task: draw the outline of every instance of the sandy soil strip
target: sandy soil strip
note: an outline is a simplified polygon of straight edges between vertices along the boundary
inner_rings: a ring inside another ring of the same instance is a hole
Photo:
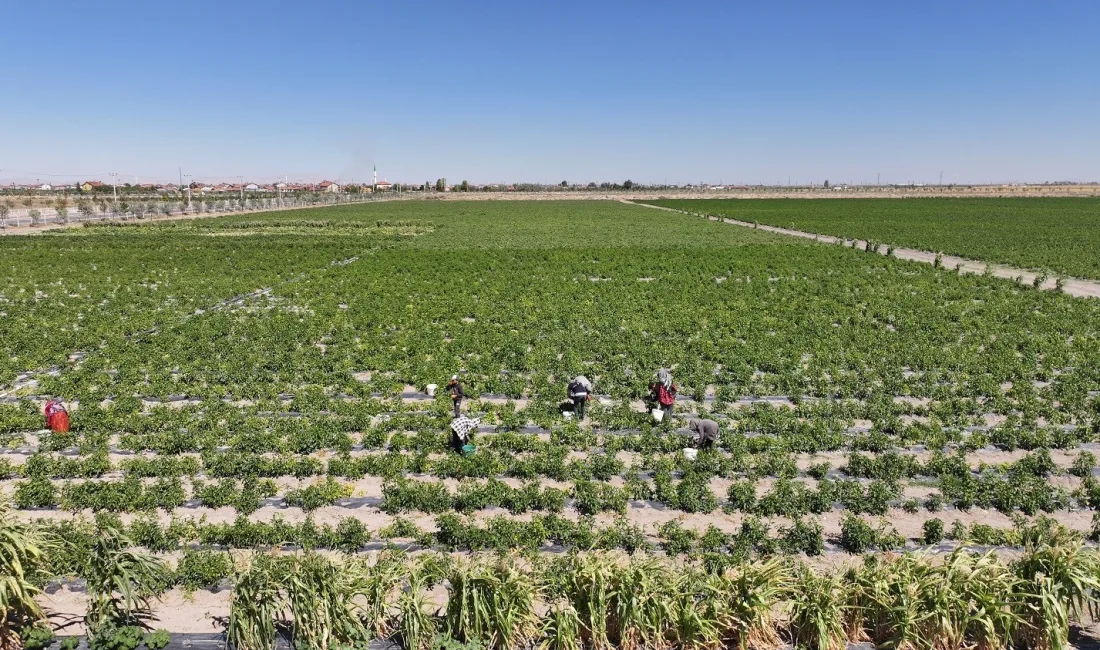
[[[982,274],[988,271],[995,277],[1012,280],[1031,287],[1039,273],[1002,265],[989,264],[985,262],[947,255],[939,255],[943,268],[964,273]],[[711,220],[775,233],[804,238],[831,244],[842,243],[846,246],[867,250],[868,243],[864,240],[849,240],[831,236],[753,223],[732,219],[706,216]],[[1076,297],[1087,297],[1100,298],[1100,281],[1066,277],[1061,278],[1063,282],[1062,290],[1067,294]],[[938,254],[915,249],[892,247],[893,255],[900,259],[933,264]],[[623,199],[623,203],[695,216],[699,215],[677,209],[640,203]],[[1040,288],[1050,290],[1056,289],[1058,277],[1050,275]],[[884,256],[887,252],[887,245],[879,246],[878,252]]]

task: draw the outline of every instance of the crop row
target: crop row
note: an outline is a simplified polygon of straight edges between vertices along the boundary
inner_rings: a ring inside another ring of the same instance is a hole
[[[91,544],[106,528],[122,530],[132,546],[160,553],[192,550],[255,549],[328,549],[351,553],[387,546],[403,541],[425,549],[464,551],[523,549],[530,552],[598,549],[652,552],[658,549],[669,555],[685,554],[715,564],[734,564],[749,558],[785,554],[821,555],[830,547],[854,554],[941,544],[944,540],[984,546],[1021,547],[1035,530],[1051,531],[1062,528],[1054,520],[1040,516],[1032,523],[1019,516],[1009,528],[974,522],[968,527],[959,520],[934,517],[924,520],[920,535],[907,540],[885,519],[870,519],[846,513],[837,531],[827,534],[820,521],[810,516],[767,523],[767,519],[746,515],[735,532],[724,532],[710,523],[705,529],[686,528],[679,519],[671,519],[648,531],[622,515],[601,526],[592,517],[568,518],[555,513],[537,514],[522,520],[500,515],[478,518],[450,512],[435,516],[427,529],[400,515],[373,532],[357,517],[346,516],[334,524],[315,522],[311,517],[295,524],[278,516],[268,521],[254,521],[242,515],[230,522],[211,523],[204,519],[172,517],[167,523],[151,516],[136,517],[127,527],[116,514],[100,513],[90,520],[83,518],[62,521],[40,520],[39,526],[66,541],[68,551],[54,553],[46,579],[80,574],[81,552],[73,551]],[[1100,540],[1100,518],[1094,518],[1089,539]]]
[[[362,646],[376,638],[389,638],[409,650],[427,650],[439,634],[458,643],[480,642],[491,648],[605,649],[615,647],[778,647],[784,639],[814,650],[832,650],[857,640],[931,648],[958,643],[990,648],[1066,648],[1070,625],[1095,606],[1100,590],[1100,569],[1096,556],[1063,530],[1044,523],[1020,531],[1023,552],[1013,561],[957,550],[940,561],[913,554],[876,558],[860,566],[822,573],[791,559],[710,561],[724,556],[716,540],[700,538],[697,543],[716,550],[687,561],[590,553],[520,559],[507,555],[461,559],[430,553],[414,558],[389,550],[369,561],[357,556],[329,557],[313,552],[256,555],[233,569],[224,554],[185,552],[174,570],[159,559],[134,549],[128,532],[105,520],[89,538],[0,520],[4,534],[11,542],[4,560],[20,568],[12,579],[0,632],[5,639],[53,637],[34,598],[55,554],[41,552],[40,545],[63,550],[87,588],[89,605],[83,621],[94,645],[133,648],[143,639],[129,631],[151,618],[152,604],[166,587],[175,583],[194,589],[227,582],[233,590],[226,630],[228,647],[245,650],[273,647],[280,626],[291,635],[296,647]],[[445,599],[433,615],[427,593],[438,584],[445,588]],[[667,544],[683,543],[672,530]]]
[[[115,412],[113,408],[82,407],[73,413],[73,430],[66,434],[38,435],[42,415],[29,406],[0,407],[0,446],[58,451],[77,448],[86,453],[97,448],[166,454],[230,449],[243,452],[308,453],[322,450],[345,451],[414,445],[445,445],[445,438],[437,434],[446,430],[448,418],[443,412],[415,412],[381,416],[369,409],[351,413],[320,413],[298,418],[263,417],[220,404],[207,410],[182,412],[160,409],[148,415]],[[703,411],[699,415],[717,418],[723,431],[721,444],[730,448],[740,444],[753,449],[777,445],[799,452],[833,451],[847,447],[870,451],[921,444],[934,449],[953,444],[978,449],[991,444],[1004,449],[1050,447],[1071,448],[1100,438],[1093,418],[1100,409],[1100,399],[1093,397],[1081,423],[1027,421],[1013,415],[992,426],[973,426],[986,420],[977,413],[953,420],[951,425],[905,418],[897,404],[873,412],[866,406],[822,402],[790,408],[759,404],[730,416]],[[665,436],[684,420],[656,426],[632,410],[628,428],[580,427],[551,415],[538,431],[549,432],[552,439],[579,449],[597,445],[632,450],[656,446],[655,440],[673,441],[681,438]],[[537,437],[523,432],[530,419],[521,413],[522,419],[494,426],[497,437],[518,449],[524,446],[518,439]],[[852,427],[861,415],[867,424]],[[495,420],[491,410],[486,420]]]

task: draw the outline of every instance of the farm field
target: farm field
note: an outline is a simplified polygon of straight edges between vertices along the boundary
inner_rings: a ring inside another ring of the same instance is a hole
[[[1100,247],[1100,199],[1090,197],[1068,198],[913,198],[904,200],[882,199],[838,199],[826,201],[790,199],[770,200],[659,200],[646,203],[804,231],[942,253],[1034,270],[1062,273],[1084,278],[1100,278],[1100,261],[1095,253]]]
[[[235,648],[269,648],[278,627],[303,647],[360,647],[372,638],[391,638],[407,649],[431,647],[436,633],[493,647],[771,647],[785,641],[822,650],[864,640],[931,648],[947,642],[1062,649],[1070,616],[1084,625],[1100,581],[1100,564],[1090,547],[1100,535],[1096,453],[1100,453],[1100,303],[877,255],[610,201],[498,202],[407,202],[172,222],[104,224],[0,241],[0,491],[12,502],[0,530],[46,537],[42,556],[24,558],[37,603],[82,622],[64,632],[124,636],[139,613],[156,613],[169,632],[226,632]],[[458,373],[470,398],[462,409],[481,420],[471,457],[449,452],[450,399],[425,390]],[[681,391],[674,420],[654,424],[642,401],[659,367],[671,367]],[[583,424],[562,415],[567,380],[581,372],[594,380],[595,397]],[[717,449],[685,458],[687,419],[709,416],[721,425]],[[913,625],[906,615],[933,610],[947,593],[980,624],[959,620]],[[72,432],[42,431],[42,403],[54,396],[71,406]],[[1005,230],[991,255],[1039,256]],[[130,601],[109,598],[120,570],[144,588]],[[988,216],[1017,200],[943,202]],[[796,201],[770,201],[776,225],[803,208]],[[1087,220],[1090,202],[1066,199],[1068,219]],[[695,209],[749,211],[762,202],[732,201]],[[831,215],[849,200],[815,202]],[[1,635],[36,617],[28,608]],[[1069,253],[1065,263],[1088,265],[1083,254]],[[765,215],[725,215],[772,224]],[[940,205],[937,199],[888,205]]]

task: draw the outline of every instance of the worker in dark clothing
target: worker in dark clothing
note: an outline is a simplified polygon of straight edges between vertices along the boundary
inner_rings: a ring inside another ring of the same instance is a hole
[[[447,386],[454,406],[454,415],[457,419],[460,413],[460,409],[461,401],[466,397],[462,386],[458,379],[458,375],[453,375]]]
[[[697,449],[713,449],[718,440],[719,434],[719,426],[717,422],[709,419],[692,419],[689,423],[689,429],[694,433],[694,443]]]
[[[662,368],[657,373],[657,381],[650,385],[651,398],[664,413],[664,421],[670,421],[678,389],[673,381],[671,373],[669,370]]]
[[[567,389],[569,398],[573,401],[573,413],[579,422],[584,419],[586,403],[590,399],[592,386],[590,381],[584,375],[579,375],[570,382]]]

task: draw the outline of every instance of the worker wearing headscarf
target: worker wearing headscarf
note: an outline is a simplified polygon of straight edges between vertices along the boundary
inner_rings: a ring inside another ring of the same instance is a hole
[[[657,381],[650,385],[651,398],[664,413],[664,420],[667,421],[671,418],[678,388],[673,381],[671,372],[668,369],[662,368],[657,371],[656,375]]]
[[[578,375],[569,384],[567,389],[569,398],[573,401],[574,408],[573,411],[578,422],[584,419],[586,403],[591,397],[592,383],[583,375]]]

